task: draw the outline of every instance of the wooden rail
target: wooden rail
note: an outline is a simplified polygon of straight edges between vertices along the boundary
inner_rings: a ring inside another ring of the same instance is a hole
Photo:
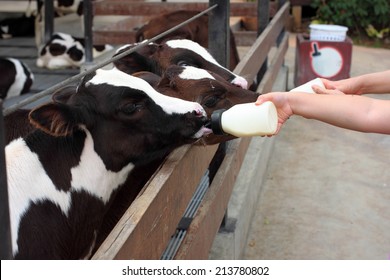
[[[169,155],[161,167],[148,182],[137,198],[131,205],[101,246],[92,258],[97,259],[159,259],[175,230],[196,187],[207,168],[218,146],[199,146],[193,145],[179,148]],[[251,138],[240,138],[229,142],[227,146],[226,155],[206,194],[196,215],[189,228],[185,238],[175,257],[177,259],[207,259],[209,250],[224,216],[231,193]],[[289,2],[280,8],[267,27],[257,39],[247,54],[237,66],[234,72],[240,75],[254,77],[266,59],[272,48],[278,45],[277,50],[260,85],[260,91],[270,91],[282,63],[288,44],[288,34],[282,31],[289,12]],[[284,34],[279,44],[276,43],[280,34]]]
[[[94,15],[125,15],[130,17],[108,25],[93,29],[93,40],[94,44],[120,44],[135,43],[135,38],[136,28],[146,23],[152,15],[162,14],[179,10],[185,10],[202,11],[208,8],[208,3],[202,2],[167,2],[163,3],[155,2],[137,2],[126,0],[102,0],[93,2],[93,11]],[[244,2],[238,3],[234,2],[230,4],[230,17],[248,17],[257,18],[257,2]],[[243,46],[251,45],[256,38],[256,31],[234,31],[236,44]],[[269,17],[274,18],[277,8],[276,2],[270,2]]]
[[[202,11],[208,8],[208,3],[202,2],[167,2],[163,3],[155,2],[139,2],[127,1],[124,0],[120,1],[117,0],[113,1],[102,0],[95,2],[93,11],[95,15],[131,15],[135,16],[146,15],[154,15],[177,11],[178,10],[187,10]],[[241,3],[232,2],[234,3],[230,3],[230,16],[242,16],[255,17],[257,16],[256,3],[253,2]]]

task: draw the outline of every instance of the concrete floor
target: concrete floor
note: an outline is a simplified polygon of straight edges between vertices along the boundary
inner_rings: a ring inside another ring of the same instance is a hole
[[[390,159],[390,135],[368,134],[345,130],[312,120],[295,116],[288,121],[278,136],[274,137],[274,148],[271,154],[265,181],[262,187],[248,236],[242,259],[390,259]],[[390,50],[353,46],[351,76],[390,69]],[[285,63],[290,72],[289,87],[292,88],[295,50],[295,35],[291,34],[290,44]],[[390,95],[372,96],[390,99]]]

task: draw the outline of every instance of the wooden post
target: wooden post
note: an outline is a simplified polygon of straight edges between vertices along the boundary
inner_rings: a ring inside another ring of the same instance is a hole
[[[9,205],[8,200],[7,181],[5,159],[5,155],[4,132],[4,128],[2,106],[2,102],[0,99],[0,110],[1,108],[0,117],[0,165],[0,259],[12,259],[12,255],[11,236],[10,228]]]

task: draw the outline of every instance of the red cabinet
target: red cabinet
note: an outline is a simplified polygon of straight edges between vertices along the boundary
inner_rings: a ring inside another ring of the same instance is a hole
[[[350,74],[352,51],[352,40],[348,37],[343,41],[311,41],[308,35],[302,34],[298,34],[296,38],[296,55],[295,62],[294,83],[296,87],[317,77],[326,78],[332,80],[337,80],[351,77]]]

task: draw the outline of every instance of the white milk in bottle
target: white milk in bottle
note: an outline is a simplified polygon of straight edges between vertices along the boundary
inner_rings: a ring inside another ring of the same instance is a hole
[[[312,80],[295,88],[289,91],[292,92],[302,92],[311,93],[315,93],[312,89],[312,85],[317,85],[323,88],[325,88],[325,87],[321,79],[320,78],[316,78]]]
[[[237,137],[254,136],[260,136],[271,135],[275,133],[277,129],[278,119],[276,108],[272,102],[268,101],[260,105],[255,105],[255,103],[245,103],[236,105],[227,110],[218,110],[214,111],[211,117],[211,128],[214,134],[220,135],[225,134],[229,134]]]

